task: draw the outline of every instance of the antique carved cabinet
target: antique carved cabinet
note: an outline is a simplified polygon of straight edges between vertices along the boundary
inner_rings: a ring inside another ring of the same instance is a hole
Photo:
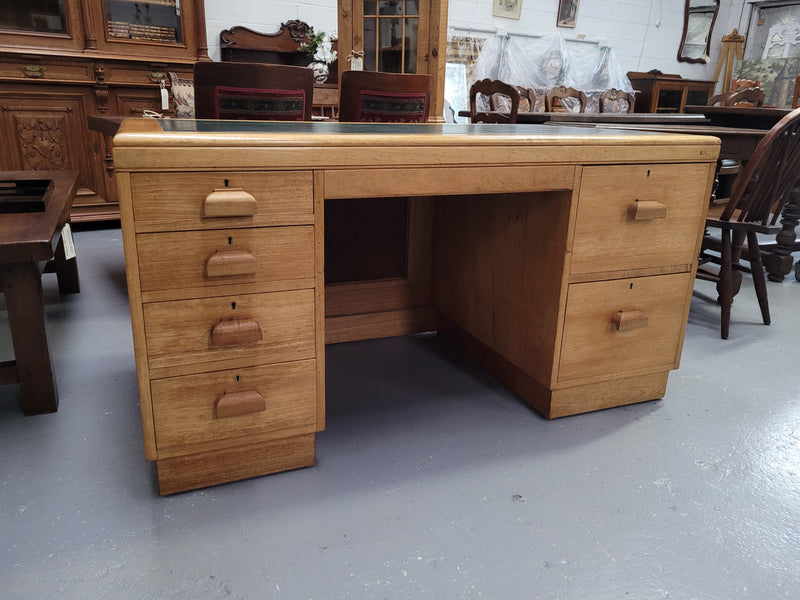
[[[170,114],[162,102],[162,88],[168,89],[170,71],[190,77],[195,60],[207,60],[204,7],[202,0],[31,0],[26,2],[3,2],[0,8],[0,139],[0,170],[80,170],[79,188],[71,214],[73,220],[97,220],[118,218],[119,213],[109,141],[87,128],[88,115],[137,116],[147,109]]]

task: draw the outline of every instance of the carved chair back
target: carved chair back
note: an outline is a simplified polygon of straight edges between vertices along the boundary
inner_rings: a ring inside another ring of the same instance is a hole
[[[494,80],[487,78],[473,84],[470,89],[469,99],[470,105],[470,118],[472,123],[516,123],[520,102],[520,93],[516,87],[499,80]],[[478,106],[482,97],[488,104],[489,111],[485,110],[485,105]]]
[[[761,88],[756,87],[752,88],[746,88],[735,91],[724,92],[713,96],[709,99],[707,105],[712,106],[718,104],[722,106],[753,106],[758,107],[762,106],[765,98],[765,93]]]
[[[599,101],[600,112],[617,113],[630,113],[634,112],[635,97],[634,94],[613,88],[604,91],[600,96]]]
[[[760,79],[758,80],[742,79],[732,78],[731,83],[731,91],[737,91],[743,89],[761,87]]]
[[[586,96],[581,94],[581,92],[575,88],[563,86],[557,86],[548,90],[546,94],[546,106],[547,112],[585,112],[586,100]],[[573,110],[576,106],[579,110]]]

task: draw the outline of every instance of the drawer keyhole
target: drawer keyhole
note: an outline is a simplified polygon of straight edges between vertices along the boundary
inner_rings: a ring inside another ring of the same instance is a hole
[[[228,237],[228,244],[231,245],[232,245],[232,237]]]
[[[240,380],[240,376],[238,375],[236,375],[235,380],[238,383]]]
[[[236,309],[236,302],[231,302],[231,309],[234,310]]]
[[[229,181],[228,179],[224,179],[224,187],[229,187]]]

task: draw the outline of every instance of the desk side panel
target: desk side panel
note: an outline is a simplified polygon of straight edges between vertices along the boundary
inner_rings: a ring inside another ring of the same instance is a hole
[[[119,196],[128,293],[132,326],[132,331],[144,442],[145,458],[151,461],[157,459],[154,423],[150,389],[150,379],[145,332],[135,228],[131,190],[130,173],[117,171],[115,175]]]
[[[565,276],[572,191],[439,198],[438,202],[434,268],[434,306],[443,316],[544,386],[548,386],[551,380]]]

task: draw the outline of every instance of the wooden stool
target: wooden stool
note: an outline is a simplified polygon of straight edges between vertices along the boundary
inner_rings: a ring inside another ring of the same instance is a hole
[[[5,298],[15,360],[0,363],[0,384],[19,383],[21,408],[26,415],[54,412],[58,409],[57,389],[52,370],[46,332],[41,280],[42,267],[50,260],[58,277],[60,293],[77,293],[79,289],[77,263],[73,252],[67,252],[67,244],[60,234],[69,217],[69,211],[76,193],[78,171],[0,171],[0,285]]]

